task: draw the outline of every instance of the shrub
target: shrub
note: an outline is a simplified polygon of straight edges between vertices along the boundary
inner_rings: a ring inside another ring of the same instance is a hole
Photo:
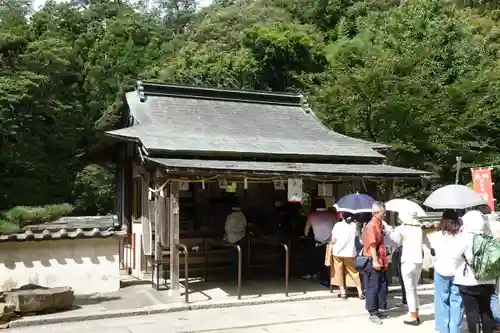
[[[9,234],[18,232],[20,229],[19,225],[16,224],[12,222],[5,220],[0,220],[0,234]]]
[[[68,215],[72,212],[73,208],[70,204],[63,204],[31,207],[25,206],[16,206],[0,216],[0,233],[5,234],[16,232],[20,230],[24,226],[31,224],[39,224],[54,221]]]

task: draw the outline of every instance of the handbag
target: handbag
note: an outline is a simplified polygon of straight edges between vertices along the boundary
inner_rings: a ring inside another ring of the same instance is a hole
[[[332,251],[332,245],[328,244],[326,245],[325,256],[325,260],[324,265],[328,267],[331,265]]]
[[[363,255],[363,248],[358,254],[355,259],[355,268],[359,271],[357,272],[361,272],[365,271],[368,264],[370,260],[370,257]]]

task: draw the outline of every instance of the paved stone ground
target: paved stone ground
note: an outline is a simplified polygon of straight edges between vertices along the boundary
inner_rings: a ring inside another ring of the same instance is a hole
[[[20,333],[38,333],[43,330],[52,333],[70,333],[78,332],[107,333],[207,333],[215,332],[254,333],[266,332],[271,333],[308,333],[319,330],[325,330],[338,332],[361,331],[366,330],[375,333],[384,333],[404,331],[411,332],[433,333],[433,291],[420,292],[421,308],[421,316],[424,322],[420,327],[408,327],[402,323],[406,314],[404,309],[396,307],[397,298],[391,298],[389,304],[393,307],[387,312],[391,317],[380,326],[369,323],[364,307],[364,302],[354,299],[345,300],[334,299],[255,305],[230,308],[198,310],[143,316],[120,318],[72,323],[57,324],[42,326],[9,329],[5,332]]]
[[[154,290],[148,282],[133,281],[125,282],[122,289],[115,293],[96,295],[84,298],[78,298],[75,303],[76,308],[71,310],[57,313],[23,318],[14,321],[10,324],[12,328],[17,328],[29,326],[52,324],[146,315],[183,311],[256,305],[272,303],[327,299],[336,298],[336,293],[330,293],[328,289],[320,286],[318,281],[305,281],[301,279],[290,279],[289,297],[285,297],[283,279],[272,279],[264,278],[259,280],[249,280],[243,281],[242,292],[242,299],[238,300],[236,296],[236,286],[234,280],[205,282],[197,281],[190,281],[189,304],[184,303],[184,297],[170,297],[167,290]],[[432,283],[418,287],[422,290],[432,290]],[[399,294],[399,289],[394,291]]]

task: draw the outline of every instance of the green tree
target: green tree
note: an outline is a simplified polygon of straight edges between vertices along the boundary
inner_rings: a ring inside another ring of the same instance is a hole
[[[331,65],[323,85],[317,88],[314,101],[322,118],[330,127],[350,135],[387,143],[393,147],[389,154],[391,162],[401,165],[426,169],[436,172],[444,182],[451,182],[453,178],[453,167],[456,156],[463,156],[467,163],[484,163],[497,156],[496,149],[498,126],[493,123],[497,117],[493,111],[498,105],[498,100],[489,88],[498,74],[497,58],[484,39],[475,38],[468,23],[452,5],[442,0],[410,1],[386,12],[373,12],[358,23],[359,34],[352,38],[343,38],[327,47],[327,56]],[[488,95],[488,103],[483,99]]]
[[[217,0],[210,7],[197,10],[195,0],[130,1],[88,0],[48,1],[41,10],[34,13],[29,0],[5,0],[0,3],[0,163],[0,211],[16,205],[39,205],[66,202],[73,204],[75,214],[103,214],[112,210],[114,169],[90,165],[76,157],[96,143],[103,130],[116,127],[123,91],[138,78],[188,84],[283,91],[298,91],[306,95],[327,126],[348,135],[383,142],[393,146],[388,153],[390,163],[435,171],[443,184],[452,181],[455,156],[462,155],[466,166],[500,164],[499,101],[500,15],[493,2],[480,2],[455,5],[451,2],[436,0],[410,1],[348,0]],[[414,190],[404,185],[401,190]]]

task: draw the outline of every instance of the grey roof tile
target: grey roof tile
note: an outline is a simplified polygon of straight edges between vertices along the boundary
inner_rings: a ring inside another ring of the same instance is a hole
[[[98,238],[123,237],[127,235],[127,229],[124,227],[118,230],[113,228],[113,223],[117,216],[91,216],[89,217],[66,217],[54,222],[47,223],[38,225],[26,226],[22,232],[10,234],[0,235],[0,243],[5,242],[14,242],[35,241],[54,240],[88,238]]]
[[[340,164],[318,163],[296,163],[274,162],[244,161],[208,160],[192,159],[156,158],[146,158],[148,161],[168,167],[170,171],[184,171],[189,170],[198,171],[203,170],[217,172],[232,171],[249,172],[254,172],[260,174],[272,174],[279,175],[286,173],[296,175],[338,176],[347,175],[352,175],[391,178],[400,178],[428,176],[429,172],[386,165],[362,164]]]
[[[384,145],[352,138],[329,130],[320,122],[308,107],[301,104],[302,95],[258,92],[230,91],[225,90],[167,85],[158,85],[162,86],[144,90],[145,101],[141,102],[139,94],[135,91],[126,93],[126,99],[137,125],[122,129],[106,132],[110,136],[139,140],[148,151],[207,153],[237,153],[263,155],[296,155],[330,157],[375,158],[384,158],[373,148],[384,148]]]
[[[117,215],[106,215],[104,216],[75,216],[63,217],[55,221],[45,223],[36,225],[29,225],[25,227],[35,229],[64,229],[74,229],[81,228],[85,229],[100,228],[109,228],[114,226],[117,221]]]

